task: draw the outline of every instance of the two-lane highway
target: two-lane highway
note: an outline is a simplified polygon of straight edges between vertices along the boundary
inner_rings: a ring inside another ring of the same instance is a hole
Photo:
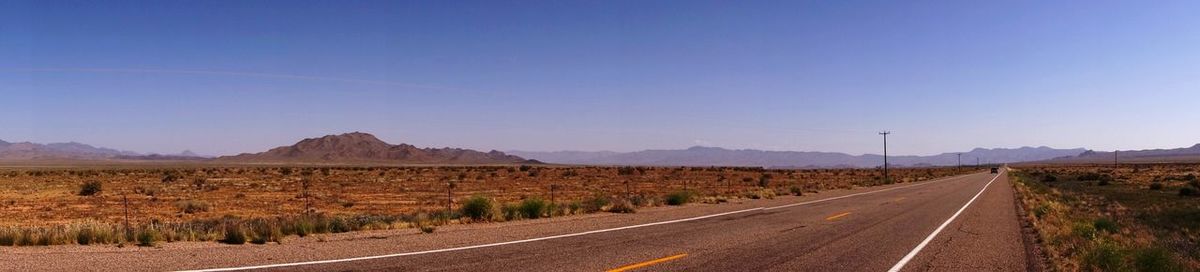
[[[489,244],[412,253],[234,268],[276,270],[461,270],[484,271],[628,271],[632,270],[701,271],[886,271],[968,270],[1013,271],[1027,270],[1023,241],[1014,207],[1011,187],[1004,175],[980,173],[942,180],[908,185],[780,206],[756,208],[697,218]]]

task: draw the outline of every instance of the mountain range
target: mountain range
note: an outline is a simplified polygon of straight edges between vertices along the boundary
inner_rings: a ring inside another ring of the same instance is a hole
[[[883,163],[883,156],[872,154],[859,155],[831,152],[769,151],[747,149],[736,150],[714,147],[697,146],[680,150],[648,150],[624,153],[604,151],[598,152],[565,151],[553,152],[540,152],[508,151],[512,154],[550,163],[575,164],[616,165],[683,166],[751,166],[779,168],[880,167]],[[993,149],[978,148],[961,154],[962,164],[967,165],[975,164],[977,158],[979,163],[1003,163],[1044,160],[1061,157],[1075,156],[1087,151],[1081,148],[1071,149],[1057,149],[1046,147],[1023,147],[1012,149],[999,148]],[[889,165],[898,166],[946,166],[958,164],[958,153],[943,153],[930,156],[889,156]]]
[[[421,148],[406,144],[389,144],[368,133],[354,132],[306,139],[289,146],[281,146],[262,152],[212,158],[185,151],[178,154],[145,154],[93,146],[75,142],[42,144],[27,142],[9,142],[0,140],[0,162],[43,161],[187,161],[225,163],[276,164],[521,164],[543,163],[597,165],[695,166],[742,166],[784,168],[877,167],[882,165],[883,156],[873,154],[855,155],[833,152],[770,151],[748,149],[732,149],[699,146],[675,150],[648,150],[632,152],[586,151],[533,152],[521,151],[502,152],[493,150],[486,152],[457,148]],[[1094,151],[1080,148],[1058,149],[1047,147],[1023,147],[1019,148],[978,148],[962,153],[945,153],[927,156],[889,156],[889,164],[895,166],[956,166],[960,155],[964,165],[996,163],[1032,162],[1037,163],[1113,163],[1114,152]],[[1192,162],[1200,161],[1200,143],[1189,148],[1116,151],[1116,159],[1123,163]]]
[[[1185,162],[1195,162],[1200,161],[1200,144],[1185,148],[1167,149],[1132,150],[1108,152],[1088,150],[1076,156],[1054,158],[1049,160],[1039,161],[1042,163],[1085,163],[1110,164],[1115,162],[1122,163],[1162,163]]]
[[[75,142],[42,144],[27,142],[22,142],[12,143],[0,140],[0,160],[12,161],[15,160],[45,160],[68,159],[102,159],[113,158],[121,156],[141,156],[141,154],[129,151],[123,151],[107,148],[101,148]]]
[[[247,153],[216,158],[216,162],[251,163],[327,163],[346,164],[357,163],[380,164],[497,164],[540,163],[498,151],[482,152],[473,150],[456,148],[420,148],[406,144],[393,145],[385,142],[368,133],[354,132],[338,135],[328,135],[323,137],[304,139],[293,145],[277,147],[261,153]]]

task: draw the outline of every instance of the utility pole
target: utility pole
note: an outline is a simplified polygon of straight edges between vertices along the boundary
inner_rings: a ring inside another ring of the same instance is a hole
[[[1119,154],[1119,150],[1114,150],[1114,166],[1119,165],[1118,154]]]
[[[957,167],[961,169],[961,157],[962,153],[957,153]]]
[[[976,158],[976,162],[975,166],[978,167],[980,166],[980,158],[978,157]]]
[[[887,149],[887,135],[893,133],[889,131],[884,131],[879,133],[879,134],[883,136],[884,157],[883,172],[883,181],[886,183],[889,179],[888,172]]]

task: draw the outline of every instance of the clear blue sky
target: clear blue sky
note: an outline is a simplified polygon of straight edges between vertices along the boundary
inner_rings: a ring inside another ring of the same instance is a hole
[[[73,141],[141,152],[176,152],[186,149],[213,155],[258,151],[314,136],[355,131],[372,132],[386,141],[420,146],[510,150],[634,150],[698,145],[776,150],[804,150],[877,153],[881,146],[876,130],[893,130],[890,145],[893,154],[929,154],[981,147],[1051,146],[1108,149],[1174,148],[1200,143],[1200,1],[636,1],[184,1],[106,2],[0,1],[0,140],[52,142]]]

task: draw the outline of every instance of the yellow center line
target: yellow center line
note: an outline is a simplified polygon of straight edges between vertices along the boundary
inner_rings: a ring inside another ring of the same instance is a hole
[[[619,272],[628,271],[648,266],[681,258],[687,256],[686,252],[681,254],[675,255],[652,260],[633,264],[628,265],[612,269],[606,272]]]
[[[827,217],[825,220],[830,221],[836,220],[837,219],[848,215],[852,213],[849,212],[845,212],[843,213]]]

